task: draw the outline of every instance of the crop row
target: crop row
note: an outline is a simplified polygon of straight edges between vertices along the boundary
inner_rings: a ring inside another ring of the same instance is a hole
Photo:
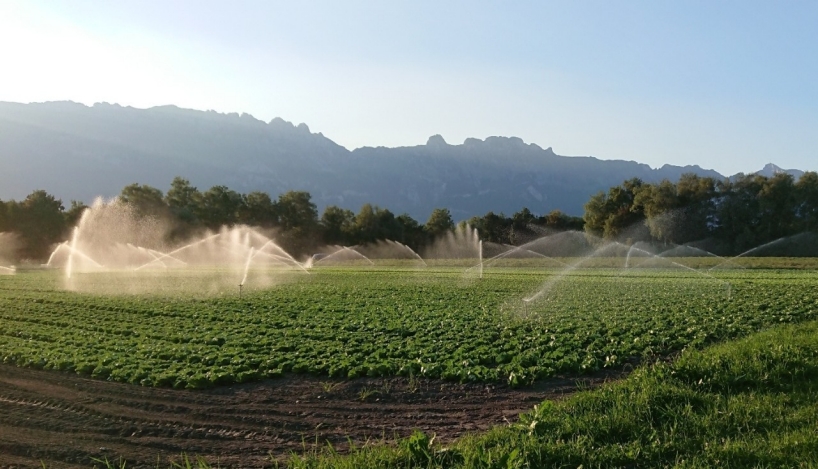
[[[17,365],[77,372],[104,379],[149,385],[195,388],[274,377],[287,373],[307,373],[339,377],[410,375],[466,381],[507,381],[516,385],[559,374],[575,374],[606,367],[616,367],[645,355],[665,355],[685,348],[744,335],[776,323],[814,319],[818,313],[818,278],[811,272],[754,271],[734,274],[726,281],[696,274],[617,276],[603,270],[559,277],[525,273],[499,273],[469,280],[443,276],[426,278],[404,272],[325,272],[250,295],[196,299],[191,297],[103,296],[60,291],[42,286],[55,284],[52,272],[28,273],[0,279],[0,361]]]

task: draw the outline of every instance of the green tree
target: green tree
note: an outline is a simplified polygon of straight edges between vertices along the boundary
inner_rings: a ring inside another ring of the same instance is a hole
[[[635,202],[637,194],[645,185],[641,179],[635,178],[626,181],[621,185],[610,188],[607,194],[601,192],[593,196],[585,206],[584,222],[586,232],[607,239],[614,239],[624,236],[632,237],[632,228],[639,228],[637,224],[645,219],[642,206]]]
[[[582,230],[584,225],[583,217],[576,217],[568,215],[560,210],[556,209],[550,212],[546,215],[538,219],[537,223],[546,227],[557,231],[578,230]]]
[[[350,210],[341,208],[335,205],[326,207],[322,215],[320,223],[322,227],[324,236],[324,241],[328,244],[349,244],[354,235],[355,223],[355,214]]]
[[[399,227],[400,235],[396,240],[404,244],[417,251],[425,241],[426,235],[423,228],[418,221],[414,219],[409,215],[405,213],[394,218],[396,223]]]
[[[793,176],[786,173],[779,173],[764,181],[758,195],[760,214],[760,224],[759,228],[762,241],[770,241],[793,233],[796,225],[796,190]]]
[[[433,237],[438,236],[454,229],[455,225],[452,218],[451,214],[447,208],[437,208],[432,211],[429,218],[424,225],[426,231]]]
[[[468,223],[473,227],[477,229],[480,236],[484,241],[507,244],[511,243],[510,235],[512,230],[511,219],[507,218],[502,214],[496,214],[490,211],[481,217],[472,217]]]
[[[235,224],[238,220],[239,212],[244,203],[242,195],[224,186],[213,186],[201,195],[201,203],[198,208],[197,218],[203,222],[205,226],[211,229],[217,229],[223,226],[230,226]]]
[[[364,204],[355,218],[354,223],[354,241],[357,243],[370,243],[380,239],[397,239],[401,237],[402,233],[402,227],[392,212],[370,204]]]
[[[167,214],[167,207],[161,190],[147,185],[142,185],[135,183],[129,185],[122,189],[119,197],[122,202],[132,207],[136,215],[142,217],[146,216],[165,217]]]
[[[310,193],[302,191],[291,191],[280,195],[275,205],[278,216],[278,221],[280,232],[278,239],[281,245],[292,254],[300,255],[305,254],[318,243],[319,228],[317,207],[311,200]]]
[[[800,221],[800,225],[799,229],[809,231],[818,229],[818,173],[814,172],[805,172],[795,185],[797,202],[796,205],[796,212]]]
[[[0,232],[11,231],[11,209],[12,201],[6,202],[0,200]]]
[[[72,200],[70,207],[67,211],[64,212],[65,224],[67,228],[71,229],[79,223],[81,217],[85,210],[89,208],[85,203],[76,200]]]
[[[197,221],[197,213],[201,212],[200,207],[202,200],[202,195],[196,187],[191,186],[188,180],[177,176],[173,180],[170,188],[165,196],[165,202],[171,211],[176,220],[189,225],[194,225]]]
[[[600,238],[604,235],[605,223],[608,216],[607,207],[607,196],[602,190],[592,196],[584,206],[584,211],[583,218],[585,232]]]
[[[761,244],[758,232],[761,222],[758,195],[767,179],[763,176],[757,175],[743,175],[739,174],[733,181],[729,180],[722,181],[717,185],[718,199],[716,212],[714,233],[716,238],[729,245],[734,253],[739,253]]]
[[[245,195],[243,203],[239,210],[239,221],[244,224],[268,228],[274,227],[279,224],[277,208],[275,204],[267,193],[256,191]]]
[[[26,199],[19,204],[16,216],[15,230],[19,235],[22,245],[20,250],[21,258],[35,260],[44,260],[52,250],[53,245],[61,239],[66,230],[65,219],[63,213],[64,208],[61,201],[43,190],[35,190]]]
[[[666,242],[678,242],[679,227],[683,224],[675,211],[680,204],[676,185],[665,179],[657,185],[644,185],[635,198],[635,203],[641,206],[646,217],[650,235],[656,239]]]

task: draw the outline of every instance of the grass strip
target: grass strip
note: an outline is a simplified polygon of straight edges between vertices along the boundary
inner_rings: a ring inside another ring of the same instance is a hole
[[[287,466],[298,468],[434,468],[442,467],[498,468],[697,467],[818,467],[818,321],[782,326],[699,351],[688,350],[672,363],[660,362],[637,369],[626,379],[596,390],[581,392],[561,401],[546,401],[511,425],[463,438],[447,448],[435,443],[434,438],[419,432],[393,446],[367,446],[339,456],[331,447],[292,457]]]

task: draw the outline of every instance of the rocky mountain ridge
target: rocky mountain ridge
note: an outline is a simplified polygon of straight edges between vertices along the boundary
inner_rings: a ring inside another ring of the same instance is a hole
[[[449,144],[439,135],[431,136],[425,145],[406,147],[364,147],[350,151],[304,124],[294,125],[278,117],[266,123],[247,114],[224,114],[211,111],[197,111],[168,106],[140,109],[104,103],[87,106],[71,102],[23,104],[0,102],[0,199],[23,198],[34,189],[44,189],[67,202],[73,199],[89,202],[96,196],[114,197],[125,185],[136,182],[166,190],[174,176],[183,176],[203,190],[219,184],[244,193],[259,190],[275,195],[288,190],[308,190],[319,208],[334,204],[356,211],[363,203],[373,203],[424,221],[434,207],[448,207],[457,220],[492,211],[510,214],[526,206],[535,213],[546,213],[556,208],[573,215],[581,215],[582,207],[591,195],[635,176],[651,183],[663,179],[677,180],[685,172],[723,179],[719,173],[696,166],[665,165],[656,169],[633,161],[603,160],[592,157],[564,157],[515,137],[468,138],[460,145]]]

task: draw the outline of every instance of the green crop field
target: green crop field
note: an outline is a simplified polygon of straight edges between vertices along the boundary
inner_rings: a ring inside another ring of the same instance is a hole
[[[818,318],[818,275],[812,270],[741,269],[704,273],[683,269],[607,269],[597,267],[570,271],[527,268],[486,269],[483,278],[463,274],[462,269],[343,268],[314,269],[311,275],[295,275],[271,288],[246,292],[242,297],[232,291],[213,296],[179,295],[100,295],[59,290],[59,271],[31,271],[0,277],[0,361],[21,366],[71,371],[99,378],[151,386],[198,388],[274,377],[289,373],[308,373],[336,377],[411,375],[465,381],[507,381],[515,386],[558,374],[577,374],[606,367],[619,367],[645,356],[662,356],[688,348],[743,336],[779,323],[793,323]],[[135,279],[111,274],[98,274],[98,281],[126,285]]]

